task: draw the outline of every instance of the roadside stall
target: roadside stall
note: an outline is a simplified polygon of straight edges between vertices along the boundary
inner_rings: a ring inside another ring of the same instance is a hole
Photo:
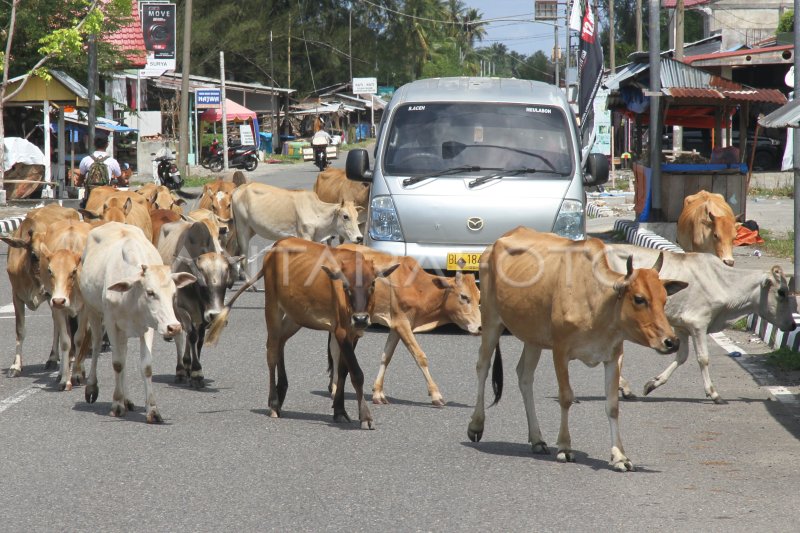
[[[777,89],[753,89],[666,57],[660,59],[661,104],[659,121],[662,125],[706,129],[710,131],[712,150],[710,161],[696,162],[698,158],[691,155],[666,152],[662,158],[660,186],[663,222],[677,222],[682,210],[684,198],[703,190],[722,194],[737,215],[745,215],[749,170],[752,164],[747,132],[751,105],[758,104],[783,105],[787,100]],[[635,152],[641,156],[633,165],[634,177],[635,211],[640,222],[654,221],[650,211],[651,189],[649,149],[641,145],[643,129],[649,125],[649,65],[643,57],[625,67],[605,84],[609,91],[607,107],[624,115],[636,123]],[[739,147],[732,146],[732,118],[739,112]],[[665,161],[667,153],[672,161]]]
[[[233,137],[238,140],[238,144],[243,144],[255,146],[257,142],[259,129],[258,124],[257,114],[249,109],[229,99],[226,99],[225,108],[226,120],[229,130],[228,132],[220,132],[219,135],[224,135],[229,138]],[[223,117],[221,105],[220,107],[207,109],[198,117],[201,122],[213,123],[222,122]],[[234,125],[233,130],[230,125]],[[235,136],[230,135],[235,132]]]

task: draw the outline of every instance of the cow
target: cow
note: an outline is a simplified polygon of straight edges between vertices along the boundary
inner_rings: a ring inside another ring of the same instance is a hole
[[[432,404],[438,406],[446,405],[441,393],[431,375],[426,355],[418,343],[414,333],[429,331],[452,322],[475,336],[480,333],[479,292],[474,275],[457,272],[453,278],[432,275],[424,271],[417,261],[410,257],[394,257],[361,245],[345,244],[341,248],[360,252],[379,269],[388,267],[395,262],[401,264],[390,278],[379,279],[376,283],[371,321],[389,328],[389,333],[381,357],[381,365],[373,386],[372,403],[377,404],[389,404],[384,388],[385,373],[399,341],[403,342],[423,374]]]
[[[183,198],[178,198],[172,193],[168,187],[161,185],[157,185],[154,183],[148,183],[133,192],[147,198],[151,210],[162,209],[170,210],[183,215],[183,206],[187,204]]]
[[[534,453],[548,453],[535,412],[533,393],[534,373],[543,349],[552,349],[561,409],[561,423],[557,443],[557,461],[570,463],[575,459],[568,426],[568,412],[575,398],[569,382],[568,363],[575,358],[592,367],[603,362],[605,371],[606,412],[611,432],[611,466],[618,471],[634,470],[633,464],[624,453],[618,425],[619,354],[624,339],[649,347],[661,353],[675,353],[680,344],[663,311],[667,296],[687,287],[686,282],[658,279],[658,273],[663,257],[658,259],[652,269],[632,269],[632,258],[627,261],[626,274],[618,274],[609,267],[603,242],[593,237],[582,242],[519,227],[503,235],[483,252],[480,263],[482,336],[477,366],[478,392],[475,408],[468,429],[468,436],[474,443],[481,439],[485,423],[484,392],[492,351],[496,353],[492,381],[496,404],[502,395],[503,376],[499,339],[505,329],[524,342],[524,348],[517,367],[517,374],[528,420],[528,438]]]
[[[206,209],[212,212],[217,216],[221,223],[228,224],[231,220],[231,196],[236,187],[234,183],[221,180],[205,184],[198,205],[198,209]]]
[[[70,319],[78,316],[83,306],[82,297],[78,287],[78,277],[81,264],[81,257],[87,242],[88,234],[92,227],[89,223],[68,219],[53,223],[48,228],[43,241],[40,246],[40,265],[39,274],[42,285],[50,297],[49,301],[52,311],[54,329],[58,338],[58,353],[61,363],[59,386],[61,390],[72,388],[70,357],[74,358],[74,348],[80,345],[81,337],[79,333],[83,328],[77,327],[74,347],[69,324]]]
[[[217,244],[207,225],[202,222],[187,223],[182,222],[169,229],[169,236],[159,248],[159,253],[166,264],[171,264],[173,272],[189,272],[198,279],[194,284],[178,289],[176,304],[176,313],[182,325],[182,330],[176,337],[177,361],[175,383],[182,383],[189,379],[189,383],[195,388],[202,388],[205,384],[200,358],[207,327],[223,309],[225,292],[228,285],[231,265],[239,261],[240,257],[230,257],[219,252]]]
[[[152,242],[157,247],[162,226],[169,223],[176,222],[183,219],[183,216],[175,211],[164,209],[157,209],[150,212],[150,216],[152,228]]]
[[[25,306],[34,311],[48,298],[38,274],[40,268],[39,253],[39,244],[44,237],[49,226],[57,221],[70,219],[79,221],[80,215],[76,210],[62,207],[56,204],[49,205],[30,211],[11,237],[0,237],[9,247],[7,261],[7,270],[12,291],[12,300],[15,316],[16,343],[14,360],[8,371],[9,377],[17,377],[23,372],[22,349],[26,334],[25,323]],[[57,366],[57,335],[54,330],[53,339],[53,346],[48,360],[45,365],[46,370]]]
[[[111,409],[111,416],[123,416],[135,407],[127,395],[125,372],[128,337],[140,337],[140,365],[145,391],[146,421],[160,424],[163,420],[157,406],[152,386],[152,346],[155,329],[162,336],[173,337],[183,329],[175,316],[173,303],[177,290],[194,282],[197,278],[187,273],[172,273],[169,266],[164,265],[151,241],[139,228],[125,224],[110,222],[91,230],[83,256],[79,284],[93,344],[91,365],[85,389],[86,402],[94,403],[99,393],[96,370],[103,326],[107,332],[112,346],[112,365],[115,376],[115,387]],[[87,344],[84,340],[78,360],[82,358]]]
[[[677,243],[687,252],[701,252],[714,254],[722,260],[728,266],[734,266],[734,259],[732,253],[733,242],[737,234],[739,223],[737,223],[731,208],[722,195],[702,190],[695,194],[688,196],[684,200],[684,206],[678,220],[677,231]]]
[[[366,183],[349,180],[344,169],[329,167],[318,174],[313,189],[321,201],[331,203],[340,203],[343,201],[352,201],[359,209],[359,224],[366,222],[366,216],[370,193],[370,184]]]
[[[251,238],[255,235],[272,240],[293,236],[317,242],[336,236],[352,242],[360,243],[364,239],[357,225],[358,211],[352,202],[346,201],[336,204],[322,202],[313,191],[301,190],[289,190],[258,183],[250,183],[239,187],[232,194],[233,217],[239,252],[246,255]]]
[[[101,216],[105,205],[108,200],[113,197],[130,198],[133,203],[140,204],[148,210],[152,209],[152,196],[147,196],[131,191],[123,191],[110,186],[98,186],[91,189],[86,205],[84,209],[92,213],[97,217]]]
[[[265,318],[267,330],[267,362],[269,369],[269,415],[274,418],[279,417],[288,387],[284,358],[285,343],[302,328],[327,331],[332,335],[329,344],[333,361],[334,380],[331,392],[333,397],[334,422],[350,421],[344,406],[344,380],[349,372],[356,393],[361,429],[374,429],[375,425],[363,393],[364,376],[355,355],[354,348],[358,339],[369,325],[376,279],[388,276],[398,267],[398,262],[386,268],[376,269],[371,260],[358,252],[328,247],[322,244],[291,237],[277,241],[264,257],[262,269],[256,277],[241,287],[209,328],[207,342],[212,344],[217,341],[230,312],[230,307],[240,295],[263,276],[265,284]]]
[[[80,212],[87,220],[97,219],[107,222],[120,222],[135,226],[141,229],[148,238],[152,242],[153,231],[150,210],[140,203],[134,202],[130,197],[118,195],[112,195],[106,199],[98,211],[94,211],[87,209],[81,209]]]
[[[794,282],[788,281],[780,266],[774,266],[766,272],[726,266],[710,254],[690,253],[665,253],[661,274],[668,278],[687,282],[692,286],[692,291],[682,291],[668,298],[665,310],[668,319],[681,341],[674,361],[660,374],[647,382],[644,387],[645,396],[665,383],[674,371],[687,360],[689,349],[688,338],[693,341],[706,395],[717,404],[725,403],[711,380],[709,368],[708,334],[722,331],[727,324],[753,312],[786,332],[796,329],[793,314],[797,312],[796,298],[792,295]],[[617,271],[623,268],[627,257],[634,256],[634,267],[649,264],[658,256],[659,251],[631,245],[609,245],[609,264]],[[621,377],[620,382],[623,397],[628,398],[634,397],[625,379]]]

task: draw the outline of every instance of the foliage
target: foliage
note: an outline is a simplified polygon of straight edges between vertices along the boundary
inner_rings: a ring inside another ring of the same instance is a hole
[[[783,370],[793,371],[800,370],[800,352],[796,352],[784,347],[767,354],[767,363],[780,369]]]
[[[791,9],[789,9],[780,16],[779,21],[776,32],[779,33],[794,32],[794,11]]]
[[[739,319],[729,326],[730,329],[738,331],[746,331],[747,329],[747,319],[748,318],[744,317]]]
[[[794,231],[789,231],[787,237],[775,236],[768,229],[760,228],[758,233],[765,241],[761,246],[763,251],[770,255],[786,258],[794,258]]]

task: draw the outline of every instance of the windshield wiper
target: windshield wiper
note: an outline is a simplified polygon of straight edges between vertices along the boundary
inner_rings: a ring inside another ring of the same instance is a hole
[[[469,182],[468,185],[471,188],[495,179],[501,179],[507,176],[514,176],[522,174],[532,174],[540,171],[535,168],[517,168],[515,169],[503,169],[498,172],[479,177]]]
[[[475,172],[483,170],[493,170],[478,166],[466,165],[461,165],[463,166],[454,167],[433,173],[407,178],[402,181],[403,186],[407,186],[415,184],[426,179],[464,172]]]

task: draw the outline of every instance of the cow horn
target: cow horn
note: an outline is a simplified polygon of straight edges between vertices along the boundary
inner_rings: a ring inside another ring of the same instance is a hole
[[[626,274],[625,278],[627,279],[630,278],[633,273],[634,269],[633,268],[633,256],[629,255],[626,261]]]
[[[654,270],[658,273],[659,273],[663,265],[664,256],[664,252],[660,252],[658,257],[655,263],[652,268]]]

